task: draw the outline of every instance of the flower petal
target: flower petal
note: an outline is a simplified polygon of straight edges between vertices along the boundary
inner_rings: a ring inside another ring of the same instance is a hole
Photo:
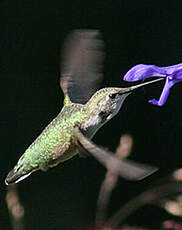
[[[160,105],[159,100],[155,99],[152,99],[148,101],[150,103],[154,105],[163,106],[161,105]]]
[[[161,106],[165,104],[170,92],[171,87],[176,83],[182,81],[182,63],[176,65],[165,67],[160,67],[153,65],[151,65],[139,64],[130,69],[125,75],[124,78],[125,81],[131,81],[145,80],[146,78],[155,77],[166,77],[166,81],[162,92],[160,97],[159,100],[154,99],[150,100],[149,99],[149,103],[156,105]]]
[[[131,81],[146,80],[144,79],[149,78],[155,76],[165,77],[166,76],[166,72],[164,72],[160,73],[160,67],[153,65],[149,65],[139,64],[133,67],[125,74],[124,79],[126,81],[128,81],[133,82]]]
[[[154,99],[150,100],[149,99],[149,103],[160,106],[163,106],[166,102],[170,92],[171,87],[176,83],[176,81],[172,79],[169,78],[171,77],[167,77],[166,80],[163,90],[160,96],[159,100]]]
[[[176,65],[165,67],[160,67],[153,65],[151,65],[139,64],[133,67],[125,74],[124,79],[126,81],[128,81],[133,82],[131,81],[145,80],[146,78],[155,77],[165,77],[174,75],[174,79],[176,75],[178,78],[176,79],[181,80],[182,80],[182,63]]]

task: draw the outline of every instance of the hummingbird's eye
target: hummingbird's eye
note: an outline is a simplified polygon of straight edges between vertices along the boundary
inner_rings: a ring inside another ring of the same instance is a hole
[[[111,99],[115,99],[117,95],[118,94],[109,94],[109,98]]]

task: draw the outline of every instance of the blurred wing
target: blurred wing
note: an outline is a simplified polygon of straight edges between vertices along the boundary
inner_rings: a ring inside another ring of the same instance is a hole
[[[123,159],[125,160],[121,160],[116,157],[110,152],[103,149],[94,144],[83,135],[78,128],[76,128],[74,133],[77,139],[79,144],[84,148],[92,155],[102,164],[108,169],[106,170],[111,170],[111,172],[115,173],[120,176],[128,180],[140,180],[148,176],[153,173],[157,170],[157,168],[152,166],[147,165],[133,162],[129,160]]]
[[[95,30],[76,30],[68,36],[68,37],[63,48],[62,63],[60,85],[62,89],[64,94],[68,96],[73,103],[85,104],[97,89],[99,84],[102,79],[103,73],[102,75],[103,52],[103,41],[99,39],[99,32]]]

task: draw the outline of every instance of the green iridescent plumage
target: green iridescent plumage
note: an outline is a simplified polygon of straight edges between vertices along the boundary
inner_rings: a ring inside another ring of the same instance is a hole
[[[121,162],[106,151],[93,144],[90,140],[99,128],[117,114],[124,100],[131,91],[148,83],[145,83],[137,86],[126,88],[105,88],[96,92],[99,82],[102,78],[103,43],[99,38],[99,33],[96,31],[75,31],[69,36],[65,45],[63,56],[60,83],[62,89],[65,97],[64,101],[64,105],[61,111],[55,119],[49,124],[32,144],[27,149],[17,163],[13,170],[11,170],[6,179],[6,184],[16,183],[22,180],[28,176],[33,172],[39,169],[45,171],[50,167],[54,167],[59,163],[69,159],[78,153],[82,152],[89,152],[107,167],[111,167],[116,172],[128,179],[139,179],[152,173],[156,169],[152,167],[136,164],[126,160]],[[114,167],[107,163],[116,162]]]

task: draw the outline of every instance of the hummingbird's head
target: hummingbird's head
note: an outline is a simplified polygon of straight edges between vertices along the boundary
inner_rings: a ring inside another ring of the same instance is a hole
[[[124,92],[122,88],[115,88],[111,87],[113,88],[104,88],[100,90],[95,94],[94,95],[92,99],[91,97],[92,104],[94,101],[95,107],[95,112],[99,115],[101,119],[104,123],[109,120],[118,113],[121,107],[121,106],[125,99],[130,93],[131,92]]]
[[[96,92],[85,105],[87,109],[88,113],[88,115],[81,127],[82,130],[87,137],[92,138],[96,131],[100,128],[108,121],[119,112],[119,110],[124,100],[130,93],[131,92],[127,92],[125,93],[121,92],[122,88],[103,88]]]
[[[115,87],[108,88],[104,88],[96,92],[91,98],[88,103],[89,104],[94,106],[91,106],[96,108],[94,110],[102,117],[105,123],[108,119],[109,120],[118,113],[126,97],[134,91],[139,88],[152,83],[162,80],[162,78],[161,78],[159,79],[158,79],[140,84],[126,88],[113,88]]]
[[[144,83],[134,86],[126,88],[113,88],[115,87],[101,89],[95,93],[85,105],[88,112],[88,115],[81,127],[82,130],[85,131],[85,135],[89,137],[92,137],[98,129],[118,113],[126,97],[132,92],[136,89],[137,89],[146,85],[157,81],[162,80],[162,78],[159,79]]]

